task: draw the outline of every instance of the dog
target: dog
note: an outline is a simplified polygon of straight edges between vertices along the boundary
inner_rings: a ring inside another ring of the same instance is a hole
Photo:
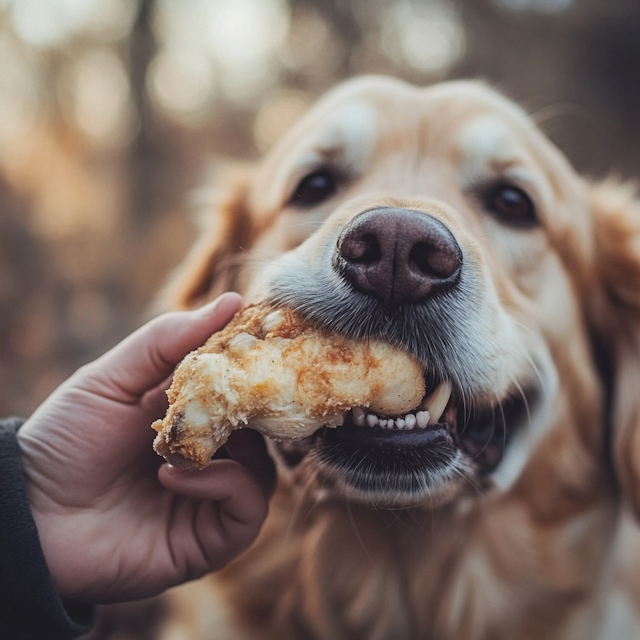
[[[349,80],[323,97],[257,166],[238,168],[224,179],[202,235],[163,295],[172,308],[194,308],[226,289],[292,308],[314,323],[353,339],[381,338],[411,352],[424,366],[426,388],[440,399],[441,416],[426,429],[416,429],[410,417],[369,414],[363,427],[349,414],[337,429],[322,429],[303,441],[267,443],[278,470],[278,486],[264,530],[252,548],[217,575],[175,590],[163,638],[308,640],[620,640],[640,635],[640,542],[635,523],[640,507],[640,206],[632,186],[608,179],[596,184],[579,176],[521,108],[481,81],[455,81],[419,88],[391,78],[372,76]]]

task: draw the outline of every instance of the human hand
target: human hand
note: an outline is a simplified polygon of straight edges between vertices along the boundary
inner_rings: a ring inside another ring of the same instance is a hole
[[[227,294],[198,311],[165,314],[147,324],[99,359],[84,367],[58,388],[17,432],[27,489],[44,554],[57,588],[66,603],[102,602],[135,599],[154,595],[172,586],[221,568],[253,542],[266,516],[268,499],[274,480],[273,467],[260,436],[250,431],[237,432],[226,448],[234,459],[215,460],[203,471],[187,471],[171,467],[152,451],[152,421],[163,416],[167,405],[166,392],[176,363],[227,323],[241,305],[240,296]]]

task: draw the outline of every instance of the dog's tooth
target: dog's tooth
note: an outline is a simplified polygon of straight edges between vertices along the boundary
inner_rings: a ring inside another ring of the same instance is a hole
[[[397,418],[395,422],[397,427],[399,430],[403,430],[405,427],[405,420],[401,418]]]
[[[407,414],[404,419],[405,420],[406,428],[410,430],[414,428],[416,424],[416,416],[412,414]]]
[[[380,419],[378,423],[378,427],[379,426],[382,428],[386,429],[388,421],[385,419]]]
[[[354,407],[352,410],[352,417],[353,421],[356,426],[364,426],[365,422],[366,414],[364,410],[359,407]]]
[[[376,426],[378,422],[378,418],[376,415],[372,414],[367,414],[366,417],[366,422],[367,426],[372,427]]]
[[[429,425],[437,423],[445,409],[451,395],[452,389],[452,384],[448,381],[443,381],[436,388],[431,395],[422,402],[421,409],[429,411],[430,415]]]
[[[416,414],[416,421],[418,427],[423,429],[427,427],[429,423],[430,415],[428,411],[418,411]]]

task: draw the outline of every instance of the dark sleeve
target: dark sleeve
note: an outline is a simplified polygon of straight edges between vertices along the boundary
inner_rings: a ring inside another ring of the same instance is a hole
[[[89,606],[65,607],[54,585],[41,548],[37,529],[30,508],[20,462],[16,433],[23,421],[15,418],[0,421],[0,638],[10,640],[68,640],[88,631],[93,621],[94,609]]]

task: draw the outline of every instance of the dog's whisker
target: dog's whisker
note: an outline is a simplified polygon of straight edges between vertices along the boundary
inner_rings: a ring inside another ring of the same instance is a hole
[[[316,480],[319,473],[319,469],[313,469],[304,482],[297,493],[295,502],[293,503],[291,511],[289,515],[288,523],[282,539],[282,545],[285,546],[295,537],[295,532],[300,525],[304,523],[312,509],[305,513],[302,523],[298,523],[298,521],[302,508],[311,492],[311,489]]]
[[[305,228],[318,229],[322,228],[324,224],[324,220],[319,220],[317,221],[308,221],[290,225],[290,229]]]
[[[353,516],[352,510],[352,506],[351,502],[348,498],[346,501],[346,508],[350,524],[359,545],[366,557],[368,558],[372,565],[375,565],[375,561],[372,555],[369,551],[365,543],[359,530],[356,522]]]
[[[556,103],[539,109],[530,114],[531,118],[537,126],[541,126],[553,119],[564,116],[579,116],[586,119],[593,119],[593,113],[581,106],[569,103]]]

